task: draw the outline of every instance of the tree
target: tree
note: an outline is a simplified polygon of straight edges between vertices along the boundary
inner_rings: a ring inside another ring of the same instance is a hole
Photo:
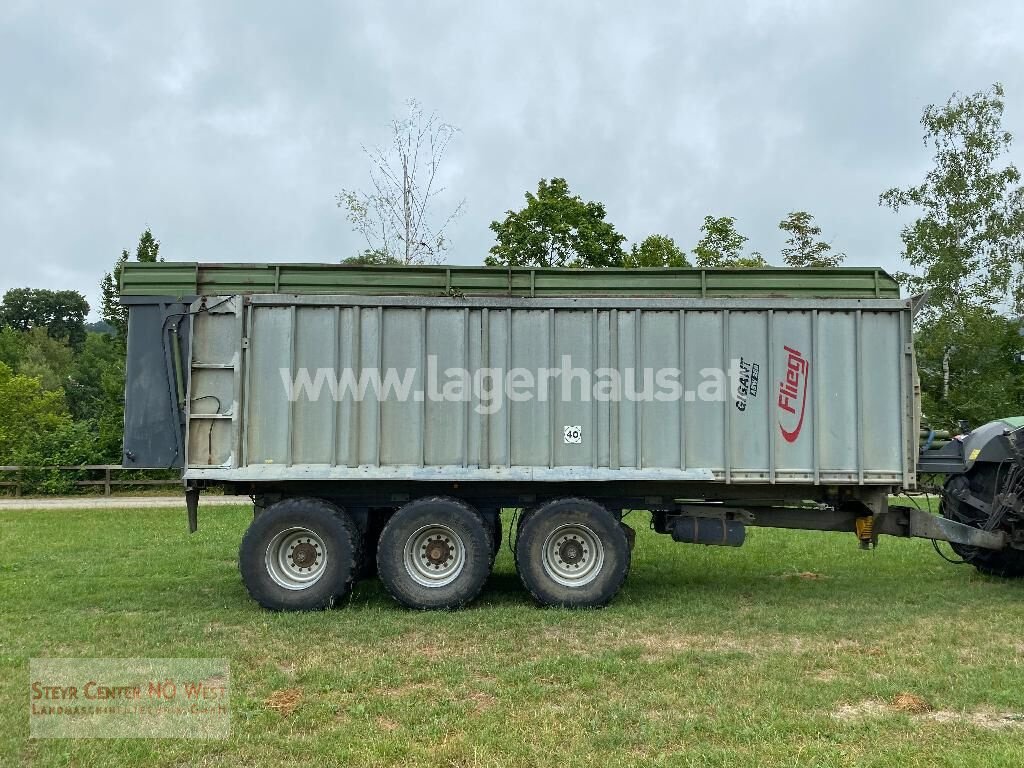
[[[64,340],[77,349],[85,339],[85,318],[90,308],[82,293],[68,290],[58,291],[43,289],[19,288],[6,291],[0,306],[0,326],[8,327],[18,331],[27,331],[33,328],[44,328],[50,338]]]
[[[101,281],[101,315],[104,321],[114,328],[122,339],[126,338],[128,309],[120,304],[120,278],[123,267],[129,260],[129,250],[124,249],[111,272],[105,273]],[[155,239],[148,226],[140,236],[135,255],[136,261],[142,263],[152,263],[164,260],[159,256],[160,242]]]
[[[20,457],[33,446],[34,440],[65,427],[70,421],[67,415],[62,389],[46,391],[37,378],[14,374],[7,365],[0,363],[0,461],[4,464],[17,464]]]
[[[921,116],[924,144],[934,150],[934,165],[920,184],[903,189],[893,188],[882,193],[879,203],[898,211],[910,207],[920,212],[917,219],[902,229],[903,257],[917,272],[901,275],[906,285],[915,292],[929,291],[932,298],[923,318],[931,319],[943,312],[954,318],[968,306],[991,306],[1006,303],[1019,314],[1024,308],[1024,190],[1020,185],[1021,174],[1013,164],[1001,162],[1012,144],[1012,135],[1002,127],[1004,89],[997,83],[989,89],[966,96],[956,93],[942,106],[928,105]]]
[[[368,265],[372,266],[387,265],[405,265],[402,260],[387,253],[379,250],[366,249],[358,255],[353,257],[349,257],[342,260],[342,264],[347,265]]]
[[[67,381],[73,366],[74,352],[65,341],[51,338],[43,328],[34,328],[22,333],[22,343],[20,355],[15,370],[17,374],[37,378],[45,391],[61,389]]]
[[[922,413],[929,424],[937,428],[953,428],[959,419],[967,419],[974,427],[996,418],[1024,413],[1024,379],[1020,364],[1014,362],[1015,353],[1021,350],[1021,320],[1005,316],[988,308],[970,308],[959,317],[957,323],[950,323],[947,314],[930,317],[921,322],[915,335],[915,345],[922,392]]]
[[[77,422],[90,422],[94,433],[96,453],[89,463],[120,462],[123,434],[124,348],[117,339],[105,334],[90,332],[82,349],[75,358],[64,384],[66,400],[71,415]]]
[[[491,222],[490,229],[496,234],[496,242],[485,260],[486,264],[499,266],[582,267],[607,267],[621,264],[624,256],[622,244],[625,239],[605,217],[605,207],[599,202],[584,202],[579,196],[571,194],[566,179],[554,178],[549,182],[541,178],[536,194],[525,193],[526,205],[518,211],[508,211],[504,220]]]
[[[622,266],[630,268],[657,267],[685,267],[690,266],[684,251],[678,248],[672,238],[661,235],[649,235],[639,245],[633,244],[629,252],[623,256]]]
[[[460,201],[444,219],[435,217],[432,208],[444,189],[440,184],[439,171],[447,149],[458,128],[439,120],[436,114],[425,115],[416,100],[409,100],[407,118],[393,120],[391,124],[392,137],[388,146],[362,149],[372,165],[370,172],[371,192],[346,189],[337,195],[337,205],[345,210],[354,230],[364,237],[367,247],[360,259],[367,253],[378,254],[383,263],[419,264],[440,262],[448,246],[444,230],[461,213],[465,201]]]
[[[806,211],[792,211],[779,224],[779,229],[790,233],[782,250],[783,261],[790,267],[805,267],[824,268],[840,266],[845,257],[845,253],[832,252],[831,244],[817,239],[821,234],[821,228],[813,223],[814,217]]]
[[[748,238],[740,234],[735,228],[735,218],[727,216],[717,218],[709,215],[705,217],[701,230],[704,234],[693,250],[697,267],[704,268],[737,267],[748,268],[765,267],[769,266],[759,252],[752,252],[745,257],[742,253],[743,247]]]

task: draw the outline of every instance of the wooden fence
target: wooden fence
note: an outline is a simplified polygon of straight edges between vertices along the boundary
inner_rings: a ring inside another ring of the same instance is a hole
[[[76,476],[69,483],[76,488],[87,488],[102,487],[105,496],[111,496],[114,488],[125,487],[152,486],[179,487],[182,482],[168,470],[144,470],[125,468],[119,465],[74,465],[72,466],[42,466],[38,467],[20,466],[0,466],[0,489],[13,489],[14,496],[21,497],[25,483],[25,471],[37,470],[49,472],[75,473],[84,477]],[[127,478],[121,477],[125,473],[129,473],[133,476]]]

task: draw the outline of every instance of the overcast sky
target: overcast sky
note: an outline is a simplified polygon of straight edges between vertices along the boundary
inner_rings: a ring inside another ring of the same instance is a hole
[[[789,210],[808,209],[850,264],[898,268],[900,219],[876,204],[882,189],[918,181],[930,162],[918,122],[923,105],[1003,81],[1007,92],[1006,126],[1020,137],[1013,159],[1024,167],[1024,3],[842,3],[439,2],[169,3],[43,3],[3,0],[0,14],[0,290],[20,286],[79,289],[96,305],[97,283],[122,248],[133,248],[142,229],[150,225],[169,261],[338,261],[363,247],[334,201],[339,189],[367,186],[369,166],[359,146],[387,141],[388,123],[411,97],[460,128],[443,173],[452,201],[466,197],[466,210],[451,230],[451,263],[480,264],[493,241],[488,224],[516,206],[541,177],[564,176],[576,194],[606,203],[609,218],[631,242],[660,232],[691,248],[704,215],[734,215],[750,246],[777,264],[783,237],[776,224]]]

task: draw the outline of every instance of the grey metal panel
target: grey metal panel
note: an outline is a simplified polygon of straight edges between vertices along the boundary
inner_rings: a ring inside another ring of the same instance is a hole
[[[639,402],[630,399],[629,392],[639,393],[642,387],[640,382],[641,374],[637,369],[637,336],[635,311],[619,311],[617,317],[616,336],[618,340],[618,371],[621,378],[624,397],[617,403],[613,402],[611,406],[618,416],[617,442],[614,447],[621,467],[638,467],[639,459],[637,448]]]
[[[482,469],[475,467],[448,466],[420,467],[415,465],[367,466],[350,468],[321,465],[255,465],[241,468],[189,468],[182,474],[185,479],[218,480],[240,482],[249,481],[356,480],[493,481],[539,481],[544,482],[573,481],[619,481],[642,480],[711,481],[716,479],[711,471],[706,469],[691,469],[683,472],[673,469],[646,468],[642,470],[629,467],[613,470],[608,468],[519,466]]]
[[[166,468],[182,466],[185,456],[183,415],[179,411],[168,326],[177,322],[181,324],[178,335],[183,362],[188,360],[189,325],[188,304],[169,297],[154,297],[144,303],[132,303],[129,307],[126,371],[123,466],[138,468]]]
[[[592,384],[584,381],[596,367],[593,338],[594,324],[592,311],[563,311],[554,314],[554,343],[555,365],[560,368],[564,355],[571,359],[571,375],[567,381],[563,374],[556,383],[561,393],[551,401],[554,414],[554,428],[552,432],[554,451],[554,466],[593,466],[592,446],[598,437],[593,418],[592,400],[593,396]],[[571,444],[564,441],[564,426],[582,426],[583,443]]]
[[[379,464],[380,448],[379,434],[381,410],[376,391],[368,388],[358,408],[358,466]],[[362,309],[359,327],[359,356],[355,374],[360,377],[363,370],[377,368],[380,362],[381,348],[383,336],[380,330],[382,311],[379,306]]]
[[[235,332],[224,326],[196,327],[219,338],[200,341],[196,348],[211,351],[210,361],[194,356],[193,398],[223,394],[244,380],[245,424],[234,405],[223,427],[244,430],[245,457],[209,448],[198,430],[191,476],[222,479],[367,478],[448,479],[712,479],[737,483],[798,482],[894,484],[914,479],[907,435],[912,433],[912,367],[904,361],[909,333],[908,304],[897,300],[802,300],[460,299],[409,297],[252,296],[246,329]],[[552,398],[507,402],[490,415],[479,398],[446,402],[428,388],[428,364],[443,383],[447,368],[464,368],[482,378],[494,367],[503,379],[510,368],[560,369],[565,355],[580,375],[544,377]],[[406,384],[425,396],[401,402],[392,394],[379,404],[372,386],[359,403],[351,395],[286,402],[280,369],[287,374],[348,371],[354,384],[365,371],[395,369],[393,384]],[[617,402],[598,402],[591,387],[584,391],[581,373],[616,370],[628,396]],[[757,389],[738,407],[738,394],[712,368],[726,373],[741,361],[758,369]],[[664,369],[680,369],[685,398],[657,397],[652,390],[665,391]],[[783,411],[780,391],[795,360],[794,393]],[[581,426],[582,443],[567,443],[562,439],[564,426]],[[228,455],[231,470],[206,469]],[[863,365],[857,366],[859,336],[871,341],[860,346]],[[193,415],[198,420],[204,410],[196,403]],[[242,360],[244,377],[233,372]]]
[[[769,443],[773,429],[773,393],[766,368],[770,358],[767,335],[768,321],[767,313],[762,312],[734,311],[729,316],[729,348],[736,365],[745,365],[748,392],[743,399],[738,391],[725,406],[731,416],[728,442],[731,447],[731,475],[734,480],[769,481],[770,463]]]
[[[289,401],[284,397],[281,370],[289,371],[291,367],[290,355],[292,334],[291,321],[292,306],[258,308],[252,314],[252,325],[248,330],[250,350],[247,357],[249,390],[246,394],[248,401],[248,422],[244,425],[247,457],[250,466],[266,464],[286,464],[291,438],[289,431]]]
[[[424,350],[429,348],[425,338],[425,314],[422,308],[412,309],[394,308],[383,313],[383,327],[381,333],[382,371],[392,369],[405,380],[409,370],[413,370],[412,387],[419,392],[425,389]],[[396,397],[382,397],[380,421],[380,451],[377,463],[383,465],[420,465],[424,434],[423,425],[424,401],[410,398],[403,402]]]
[[[814,460],[813,429],[809,427],[808,414],[810,410],[808,375],[804,374],[794,396],[786,402],[792,411],[783,411],[781,407],[776,408],[776,422],[781,438],[775,441],[775,467],[776,479],[781,482],[806,481],[814,482]],[[776,396],[776,406],[779,406],[780,388],[782,380],[788,377],[795,360],[803,359],[808,361],[810,367],[818,365],[820,361],[810,359],[812,314],[806,311],[776,310],[773,315],[773,333],[772,352],[774,359],[775,379],[779,384],[772,383]]]
[[[508,437],[510,424],[510,409],[506,407],[486,416],[487,440],[489,460],[483,466],[511,466]],[[489,367],[508,370],[510,349],[508,342],[510,333],[509,312],[488,310],[488,341]]]
[[[463,465],[470,426],[466,419],[466,402],[450,402],[436,397],[436,393],[429,393],[430,397],[424,399],[426,422],[424,464],[435,465]],[[470,365],[468,341],[469,329],[464,309],[438,309],[426,314],[427,354],[434,357],[438,374],[442,376],[445,370],[455,368],[474,370]],[[391,336],[385,335],[385,346],[391,345]],[[385,329],[386,335],[388,330],[387,314],[385,314]],[[470,385],[464,382],[456,383],[459,388]],[[405,436],[411,441],[412,433]],[[382,457],[384,463],[390,463]]]
[[[898,315],[893,313],[863,312],[862,317],[862,331],[864,342],[862,352],[862,364],[859,370],[863,389],[864,424],[862,439],[865,472],[896,472],[902,476],[901,398],[894,394],[900,392],[902,345]]]
[[[643,401],[641,412],[641,463],[643,467],[680,467],[680,431],[682,399],[657,399],[652,391],[651,399]],[[642,312],[641,319],[641,361],[645,367],[681,370],[683,366],[679,354],[679,313],[672,311]],[[651,383],[659,389],[667,391],[672,371],[662,371],[661,384],[656,380]],[[675,377],[680,389],[682,383]]]
[[[686,354],[683,378],[685,397],[683,428],[686,434],[686,467],[709,467],[720,477],[724,477],[725,459],[724,455],[723,410],[724,403],[720,401],[702,401],[701,397],[725,397],[720,381],[701,372],[707,369],[722,369],[722,313],[710,311],[692,311],[685,314],[685,336],[684,343]]]
[[[319,398],[299,397],[292,406],[291,447],[291,464],[330,464],[334,459],[334,445],[331,425],[334,420],[335,398],[323,396]],[[294,371],[306,368],[314,377],[319,369],[335,371],[338,330],[335,326],[335,312],[331,309],[298,307],[294,319]]]
[[[540,401],[540,396],[527,401],[513,401],[509,403],[511,435],[511,466],[550,466],[552,458],[549,436],[549,403]],[[532,370],[549,367],[551,355],[551,339],[549,335],[549,311],[528,309],[512,313],[511,367]],[[550,381],[544,377],[544,387],[550,388]],[[538,377],[538,394],[541,385]]]
[[[855,316],[847,313],[818,312],[819,350],[828,349],[828,364],[815,365],[815,382],[819,391],[816,398],[818,404],[816,433],[820,438],[819,457],[819,471],[856,470],[858,456],[856,434],[857,373],[855,335]]]

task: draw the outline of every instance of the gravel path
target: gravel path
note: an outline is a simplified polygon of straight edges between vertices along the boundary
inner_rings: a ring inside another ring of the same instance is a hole
[[[109,497],[97,496],[55,497],[29,498],[0,498],[0,511],[9,510],[85,509],[152,508],[185,508],[184,495],[172,496],[115,496]],[[200,499],[200,508],[212,505],[246,505],[251,503],[247,496],[202,495]]]

